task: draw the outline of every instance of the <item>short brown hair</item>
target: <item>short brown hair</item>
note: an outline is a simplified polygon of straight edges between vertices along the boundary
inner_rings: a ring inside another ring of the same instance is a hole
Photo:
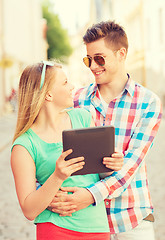
[[[109,21],[103,22],[102,20],[102,22],[95,24],[92,27],[88,28],[84,36],[83,35],[83,40],[85,44],[93,42],[98,40],[102,38],[104,38],[106,43],[109,44],[116,50],[120,49],[122,47],[126,48],[126,51],[128,51],[128,41],[127,36],[124,30],[121,26],[117,24],[113,21]]]

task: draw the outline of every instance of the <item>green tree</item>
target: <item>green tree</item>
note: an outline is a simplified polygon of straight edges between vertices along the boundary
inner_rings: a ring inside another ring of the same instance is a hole
[[[73,50],[70,44],[67,30],[63,28],[60,22],[58,15],[53,12],[54,6],[54,4],[48,0],[44,1],[42,1],[42,5],[43,17],[44,18],[47,20],[47,27],[48,25],[47,34],[47,39],[49,47],[48,50],[48,59],[54,59],[54,58],[66,63],[67,61],[67,59],[71,54]]]

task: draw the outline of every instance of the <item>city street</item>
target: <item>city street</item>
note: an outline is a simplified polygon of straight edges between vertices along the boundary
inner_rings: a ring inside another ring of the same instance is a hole
[[[35,228],[34,224],[25,219],[22,213],[17,200],[14,184],[13,178],[10,166],[10,156],[11,140],[13,135],[15,123],[15,115],[11,115],[0,119],[0,172],[0,183],[1,181],[0,194],[0,240],[31,240],[35,239]],[[155,140],[155,142],[146,159],[147,163],[149,180],[149,184],[152,198],[155,209],[155,221],[154,225],[156,236],[156,240],[165,240],[165,225],[164,221],[165,211],[165,206],[164,202],[165,198],[165,187],[164,189],[165,177],[164,171],[165,167],[165,158],[163,150],[165,149],[165,143],[164,139],[165,129],[165,119],[163,119],[159,131]]]

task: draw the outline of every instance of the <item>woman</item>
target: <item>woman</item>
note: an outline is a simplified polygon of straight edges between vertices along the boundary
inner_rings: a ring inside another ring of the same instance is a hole
[[[103,202],[97,206],[90,206],[77,212],[73,213],[71,217],[61,217],[57,214],[46,209],[61,186],[71,186],[86,187],[99,180],[99,174],[69,176],[74,172],[82,168],[84,164],[84,160],[83,156],[65,161],[65,157],[69,155],[72,151],[71,149],[62,153],[62,131],[65,129],[89,127],[93,125],[90,113],[83,109],[74,109],[63,111],[67,108],[73,107],[72,93],[73,87],[68,81],[62,69],[59,65],[48,62],[44,62],[30,66],[24,70],[21,76],[19,86],[19,103],[17,124],[11,156],[11,165],[15,181],[16,190],[20,205],[26,218],[35,222],[37,226],[37,240],[46,239],[68,239],[72,240],[77,239],[100,239],[109,239],[109,230],[105,207]],[[119,164],[121,169],[123,164],[122,155],[118,154],[116,160]],[[36,191],[36,179],[42,186]],[[110,158],[103,163],[107,166]],[[118,166],[114,164],[114,171]]]

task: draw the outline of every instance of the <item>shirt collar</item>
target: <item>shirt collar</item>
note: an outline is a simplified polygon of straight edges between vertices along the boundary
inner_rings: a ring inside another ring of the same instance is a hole
[[[135,88],[135,84],[134,82],[131,78],[129,74],[127,72],[128,79],[124,88],[121,94],[122,96],[125,92],[126,90],[132,98],[134,95]],[[88,90],[87,97],[90,97],[92,94],[92,98],[94,98],[96,94],[99,89],[98,90],[98,85],[96,83],[92,83],[94,84],[91,84],[89,89]]]
[[[126,90],[133,99],[135,88],[135,84],[133,80],[131,78],[129,74],[127,74],[128,78],[127,82],[126,83],[125,87],[122,93],[122,96],[124,92],[125,92]]]
[[[96,83],[92,83],[92,85],[91,83],[88,89],[87,97],[90,98],[91,95],[93,95],[92,98],[95,96],[97,91],[98,91],[98,87]]]

